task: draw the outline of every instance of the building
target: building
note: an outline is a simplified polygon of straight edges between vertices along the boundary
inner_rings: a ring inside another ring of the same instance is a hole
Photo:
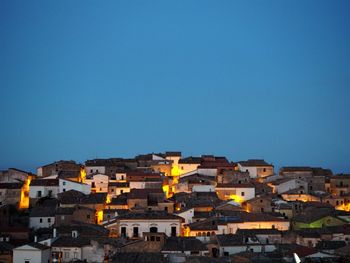
[[[17,247],[13,249],[13,262],[20,263],[20,262],[29,263],[50,263],[51,254],[51,250],[50,247],[43,245],[39,243],[31,243]]]
[[[262,178],[274,175],[274,166],[271,164],[269,164],[263,160],[259,159],[249,159],[251,160],[244,161],[240,161],[236,164],[238,164],[238,169],[242,172],[249,172],[250,177],[253,178]]]
[[[241,203],[245,201],[249,200],[255,197],[255,188],[253,184],[249,183],[236,184],[230,183],[224,184],[218,183],[215,188],[216,192],[218,196],[221,200],[233,200],[236,202]]]

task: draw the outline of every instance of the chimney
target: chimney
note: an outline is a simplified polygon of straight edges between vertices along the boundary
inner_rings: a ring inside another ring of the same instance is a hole
[[[53,238],[56,238],[57,236],[57,229],[55,228],[53,228]]]
[[[37,236],[35,234],[34,238],[34,242],[37,243]]]

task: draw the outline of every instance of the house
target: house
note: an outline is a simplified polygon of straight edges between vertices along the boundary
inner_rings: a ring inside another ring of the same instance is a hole
[[[98,173],[96,174],[91,174],[86,176],[85,183],[91,186],[91,192],[96,193],[108,193],[109,176],[104,174]]]
[[[118,236],[134,238],[139,238],[143,236],[143,233],[154,232],[162,232],[169,236],[179,236],[181,232],[181,225],[184,219],[176,215],[170,214],[163,211],[147,211],[143,213],[133,212],[119,216],[107,223],[102,225],[110,230],[111,236]]]
[[[28,227],[12,226],[6,226],[0,228],[0,241],[3,242],[9,242],[14,245],[17,245],[25,243],[29,241],[29,233],[30,231]]]
[[[222,168],[218,170],[217,178],[217,182],[220,183],[247,183],[251,180],[249,172],[243,171],[245,172],[235,170],[235,168]]]
[[[0,262],[5,263],[12,263],[13,261],[13,249],[14,247],[10,244],[8,242],[4,242],[0,241]]]
[[[273,192],[276,193],[281,194],[289,191],[294,189],[299,191],[299,193],[303,194],[308,192],[307,182],[300,179],[282,178],[281,178],[267,184],[273,188]]]
[[[71,190],[75,190],[81,192],[85,194],[90,194],[91,192],[91,185],[74,181],[72,181],[68,179],[64,179],[60,178],[59,181],[59,193],[65,192]]]
[[[261,244],[258,239],[254,236],[246,236],[235,234],[227,234],[225,235],[216,235],[217,247],[212,247],[212,254],[214,257],[219,256],[227,256],[247,251],[252,252],[270,252],[275,250],[276,246],[272,244]]]
[[[31,181],[30,185],[29,196],[31,204],[33,204],[39,199],[43,197],[52,197],[56,198],[59,191],[59,181],[57,178],[51,179],[39,178],[41,179],[35,179]]]
[[[256,237],[261,244],[278,244],[282,242],[282,234],[283,232],[273,228],[268,228],[270,229],[238,229],[236,233],[236,234],[241,235],[245,237]]]
[[[14,248],[13,251],[13,262],[36,263],[50,263],[51,254],[51,250],[50,247],[43,245],[39,243],[30,243]]]
[[[341,174],[334,176],[330,177],[330,189],[328,189],[330,193],[334,195],[341,196],[349,193],[350,191],[350,174]]]
[[[274,166],[271,164],[269,164],[263,160],[259,159],[249,159],[251,160],[244,161],[240,161],[236,164],[238,164],[238,169],[243,172],[249,172],[250,177],[253,178],[262,178],[270,176],[274,174]]]
[[[23,186],[23,182],[13,182],[9,183],[0,183],[0,206],[3,205],[9,204],[13,205],[17,205],[20,203],[21,197],[21,191]]]
[[[74,222],[78,222],[90,224],[94,224],[96,221],[95,214],[95,210],[93,209],[77,205],[73,207],[58,207],[56,211],[55,218],[55,224],[56,226],[65,225],[71,224],[74,220]]]
[[[187,256],[203,256],[209,253],[207,247],[199,240],[194,237],[170,237],[168,238],[167,238],[164,245],[162,249],[162,254],[164,254],[168,257],[173,254],[184,254]]]
[[[347,223],[343,220],[342,220],[335,215],[335,210],[331,208],[324,207],[322,208],[310,207],[303,210],[300,214],[296,215],[293,219],[293,229],[297,229],[295,230],[306,228],[319,228],[329,226],[334,226],[343,225]]]
[[[243,209],[248,212],[273,212],[272,205],[272,199],[269,195],[265,196],[256,197],[246,201],[243,203],[242,204]]]
[[[38,168],[37,169],[37,176],[40,177],[45,177],[53,175],[57,175],[62,171],[80,171],[81,167],[79,163],[78,165],[75,161],[69,161],[59,160],[61,161],[54,162],[50,164],[45,165]]]
[[[41,228],[48,228],[54,225],[55,223],[55,218],[56,208],[54,207],[48,207],[36,206],[31,210],[29,218],[29,227],[34,229],[35,230]]]
[[[129,182],[109,182],[108,189],[108,195],[113,198],[121,194],[130,192],[130,186]]]
[[[181,175],[186,174],[190,172],[195,171],[201,163],[201,157],[195,157],[189,156],[191,157],[181,158],[178,162],[178,167],[180,176]]]
[[[14,168],[10,168],[7,170],[0,171],[0,183],[12,183],[25,182],[28,178],[32,178],[36,176],[31,173],[18,169]]]
[[[233,200],[236,202],[241,203],[247,200],[249,200],[255,197],[255,189],[254,185],[249,183],[241,184],[236,184],[228,183],[224,184],[218,183],[215,188],[216,192],[218,196],[221,200]]]

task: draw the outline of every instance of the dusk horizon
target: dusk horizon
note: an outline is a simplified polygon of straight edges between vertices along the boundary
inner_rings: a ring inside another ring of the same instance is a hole
[[[350,109],[348,105],[350,97],[350,32],[349,1],[259,2],[225,1],[218,3],[208,1],[170,2],[161,1],[143,2],[110,2],[98,3],[91,1],[55,2],[38,1],[31,3],[20,1],[1,1],[0,6],[0,84],[2,101],[0,105],[0,170],[13,167],[34,172],[36,167],[59,160],[75,160],[79,162],[94,158],[129,157],[150,152],[161,152],[174,149],[182,151],[184,156],[207,154],[225,156],[232,161],[259,158],[277,166],[307,166],[329,168],[335,173],[350,173]]]

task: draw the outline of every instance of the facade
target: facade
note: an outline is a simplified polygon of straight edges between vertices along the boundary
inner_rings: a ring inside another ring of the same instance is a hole
[[[50,247],[43,245],[39,243],[31,243],[13,249],[13,262],[20,263],[20,262],[29,263],[50,263],[51,254],[51,250]]]
[[[85,194],[90,194],[91,192],[91,186],[88,184],[81,183],[72,181],[67,179],[59,179],[59,193],[65,192],[71,190],[75,190],[81,192]]]
[[[236,202],[241,203],[245,201],[249,200],[255,197],[255,189],[254,185],[247,183],[249,184],[220,184],[218,183],[215,189],[218,196],[221,200],[233,200]]]
[[[253,178],[262,178],[274,175],[274,166],[271,164],[266,163],[264,160],[255,159],[251,159],[247,161],[242,161],[238,162],[238,169],[242,172],[249,172],[250,177]]]

